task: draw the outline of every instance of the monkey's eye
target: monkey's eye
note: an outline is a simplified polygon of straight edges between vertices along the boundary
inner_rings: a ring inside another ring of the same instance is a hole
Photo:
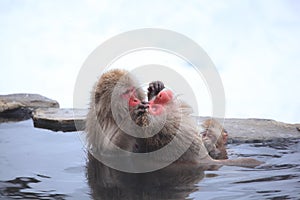
[[[208,130],[207,129],[202,132],[201,133],[203,137],[207,137],[208,135]]]
[[[127,90],[122,94],[128,94],[133,90],[129,89]]]

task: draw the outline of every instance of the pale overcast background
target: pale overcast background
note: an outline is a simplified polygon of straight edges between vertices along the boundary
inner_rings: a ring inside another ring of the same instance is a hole
[[[261,118],[269,118],[281,121],[293,123],[300,122],[300,89],[299,85],[300,71],[300,1],[294,0],[245,0],[201,1],[197,0],[181,1],[164,1],[158,0],[144,1],[140,0],[130,1],[116,1],[89,0],[85,1],[37,0],[0,0],[0,71],[1,75],[0,84],[0,94],[17,93],[21,92],[30,93],[38,93],[59,101],[61,107],[73,107],[73,91],[76,78],[81,66],[90,53],[99,45],[109,38],[125,31],[141,28],[160,28],[169,29],[185,35],[199,44],[208,54],[213,61],[219,72],[225,89],[226,101],[226,117]],[[200,114],[207,115],[207,111],[200,112]]]

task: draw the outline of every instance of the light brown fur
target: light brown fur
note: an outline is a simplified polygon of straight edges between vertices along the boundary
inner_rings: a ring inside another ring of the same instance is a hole
[[[191,117],[192,110],[187,104],[175,98],[164,106],[164,110],[161,115],[151,115],[148,108],[144,105],[142,113],[137,106],[128,111],[127,100],[120,98],[120,102],[116,102],[118,109],[120,118],[124,117],[128,117],[128,112],[130,112],[132,119],[140,126],[146,129],[138,134],[149,136],[150,130],[156,126],[162,126],[162,129],[154,136],[147,138],[136,138],[125,133],[121,130],[113,118],[111,107],[111,97],[113,89],[122,76],[126,75],[128,71],[120,70],[112,70],[102,75],[92,91],[90,109],[87,117],[86,130],[86,137],[89,147],[93,152],[108,152],[113,151],[113,146],[108,141],[125,150],[142,153],[155,151],[164,147],[172,141],[175,142],[175,148],[169,148],[166,153],[158,156],[155,161],[160,162],[164,161],[167,162],[174,158],[179,157],[174,163],[162,169],[153,172],[145,173],[131,173],[121,172],[105,165],[95,158],[94,154],[88,153],[88,158],[86,175],[91,189],[91,196],[95,199],[163,199],[167,198],[178,199],[183,199],[188,198],[189,194],[197,189],[195,184],[199,182],[204,176],[204,170],[211,169],[216,169],[222,165],[234,165],[250,167],[254,167],[262,163],[258,161],[250,158],[244,158],[233,160],[213,160],[209,154],[219,148],[219,139],[214,147],[207,151],[210,144],[217,139],[204,138],[204,143],[192,115]],[[128,76],[121,80],[120,88],[117,88],[117,95],[121,95],[129,88],[136,87],[136,83],[132,77]],[[220,129],[217,123],[207,121],[202,125],[209,130]],[[136,97],[142,101],[144,97],[142,90],[137,89]],[[190,144],[185,152],[183,146]],[[158,191],[157,187],[161,187]]]
[[[178,99],[174,98],[171,101],[164,105],[164,111],[162,115],[154,116],[147,112],[137,117],[137,124],[141,121],[138,119],[148,117],[150,123],[154,121],[154,123],[160,123],[162,116],[166,116],[165,124],[158,134],[146,139],[141,139],[143,143],[139,143],[139,146],[143,146],[142,152],[150,152],[158,150],[164,147],[171,142],[175,142],[176,149],[170,148],[168,152],[159,156],[158,158],[158,162],[165,161],[169,161],[176,157],[180,157],[174,162],[178,164],[184,164],[188,163],[202,166],[207,165],[210,170],[212,165],[230,165],[250,167],[254,167],[262,163],[252,158],[239,158],[234,160],[226,159],[228,157],[220,154],[225,152],[218,152],[215,157],[221,160],[216,160],[211,157],[203,142],[196,124],[195,119],[191,116],[192,110],[188,105]],[[205,123],[213,123],[210,129],[216,132],[218,131],[212,128],[219,129],[222,127],[216,121],[208,121]],[[190,144],[186,151],[184,147]],[[149,124],[141,124],[140,125],[146,126]],[[220,148],[220,146],[215,146],[215,148]],[[216,139],[215,139],[218,144],[217,137]],[[226,152],[226,149],[222,150]],[[180,154],[184,151],[184,154]]]
[[[129,88],[137,88],[134,79],[123,70],[112,70],[102,75],[92,92],[90,110],[87,117],[86,129],[87,135],[87,140],[89,147],[93,149],[93,152],[107,152],[114,151],[113,144],[124,150],[138,152],[138,153],[155,151],[167,146],[165,153],[155,158],[157,162],[171,162],[175,160],[175,164],[192,164],[197,166],[206,165],[233,165],[253,167],[262,163],[252,158],[244,158],[233,160],[215,160],[210,157],[206,148],[202,141],[195,120],[191,115],[192,111],[188,105],[176,98],[163,106],[164,112],[159,115],[151,115],[146,107],[143,112],[131,112],[131,116],[139,126],[146,128],[138,134],[145,136],[150,136],[149,133],[157,127],[162,126],[162,129],[155,135],[146,139],[138,139],[125,133],[120,129],[112,115],[111,98],[114,89],[117,84],[116,95],[120,96]],[[128,118],[128,100],[121,99],[114,104],[118,109],[117,118],[124,119]],[[142,91],[137,89],[136,98],[137,96],[141,101],[144,97]],[[173,148],[168,147],[171,140],[174,145]]]
[[[226,144],[228,135],[226,131],[221,125],[219,122],[213,119],[207,119],[209,120],[205,120],[202,124],[202,126],[205,130],[201,132],[203,142],[210,156],[215,159],[226,159],[228,158],[226,148]]]
[[[128,116],[128,100],[119,97],[127,90],[131,88],[135,88],[137,94],[136,96],[141,100],[145,97],[141,90],[137,88],[137,83],[134,78],[130,76],[127,71],[123,70],[116,69],[107,72],[102,75],[99,80],[94,87],[91,95],[91,99],[90,108],[87,116],[86,125],[86,137],[89,148],[96,152],[108,152],[113,149],[112,143],[120,148],[131,152],[135,142],[135,140],[133,137],[123,132],[118,126],[114,118],[113,117],[111,104],[112,96],[114,89],[116,94],[119,99],[114,106],[119,110],[117,114],[121,121]]]
[[[129,200],[136,199],[145,199],[149,200],[156,199],[187,199],[191,193],[198,189],[198,184],[204,177],[204,170],[191,165],[183,167],[176,165],[171,165],[165,168],[153,172],[143,173],[128,173],[119,171],[106,166],[95,158],[90,154],[88,154],[87,170],[86,172],[88,183],[91,189],[91,197],[94,199],[110,200],[115,199]]]

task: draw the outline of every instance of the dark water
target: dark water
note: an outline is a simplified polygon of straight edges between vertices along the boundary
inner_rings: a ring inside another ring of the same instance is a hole
[[[33,128],[32,122],[30,120],[21,122],[0,124],[0,199],[92,199],[92,197],[99,199],[256,199],[300,199],[300,141],[293,139],[286,139],[281,141],[249,144],[232,144],[228,145],[229,156],[232,158],[241,156],[246,157],[252,157],[267,163],[255,169],[236,167],[223,167],[215,171],[203,171],[194,169],[178,171],[161,171],[143,174],[131,174],[123,173],[110,169],[93,159],[89,159],[77,133],[65,133]]]

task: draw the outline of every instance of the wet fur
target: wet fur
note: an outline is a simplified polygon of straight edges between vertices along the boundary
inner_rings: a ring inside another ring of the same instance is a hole
[[[201,132],[203,142],[210,156],[215,159],[226,159],[228,158],[227,154],[226,145],[225,147],[227,140],[227,133],[225,129],[223,128],[219,122],[213,119],[207,119],[209,120],[205,120],[202,124],[203,129],[204,127],[204,131]]]
[[[137,84],[136,80],[128,74],[128,72],[124,70],[115,69],[107,72],[102,75],[99,80],[95,85],[91,94],[91,101],[89,111],[87,116],[86,125],[86,136],[88,147],[94,151],[101,152],[110,152],[113,148],[112,143],[120,148],[131,152],[135,142],[135,140],[133,137],[123,132],[118,126],[114,120],[111,108],[111,98],[114,89],[117,85],[118,87],[116,90],[117,95],[121,96],[123,92],[129,88],[133,87],[137,89],[137,96],[140,100],[144,99],[144,94],[141,90],[136,88]],[[120,98],[120,101],[117,101],[118,105],[113,105],[118,107],[118,116],[122,121],[122,118],[126,118],[128,113],[128,101]]]
[[[175,98],[168,103],[164,105],[164,110],[163,115],[166,115],[166,122],[160,132],[153,136],[145,139],[141,139],[138,146],[142,146],[141,152],[145,153],[155,151],[164,147],[172,141],[176,144],[176,148],[171,148],[164,154],[157,157],[157,161],[170,161],[174,158],[179,157],[174,163],[183,164],[194,164],[198,166],[207,166],[207,169],[216,169],[216,166],[225,165],[229,165],[249,167],[254,167],[262,163],[252,158],[240,158],[232,160],[227,158],[227,154],[224,144],[222,147],[218,145],[218,137],[213,141],[209,141],[209,139],[205,138],[206,142],[217,142],[213,149],[207,150],[207,148],[203,142],[196,124],[195,118],[191,116],[192,112],[191,107],[178,99]],[[139,116],[142,118],[148,117],[149,122],[161,122],[161,115],[155,116],[151,115],[148,111]],[[210,134],[220,133],[221,126],[220,124],[215,121],[210,121],[211,125],[208,130],[214,132]],[[216,158],[214,160],[208,153],[215,153]],[[185,152],[183,147],[188,144],[191,144]],[[139,117],[137,117],[137,123],[139,123]],[[139,124],[146,126],[149,124]],[[219,150],[222,152],[213,152]],[[176,134],[177,138],[174,138]],[[184,154],[180,154],[184,151]]]
[[[175,143],[176,148],[168,148],[165,154],[157,157],[157,162],[168,162],[180,157],[174,162],[180,164],[211,165],[233,165],[253,167],[262,163],[252,158],[244,158],[233,160],[215,160],[210,157],[199,133],[196,122],[191,115],[192,109],[185,103],[175,98],[164,106],[164,111],[162,115],[155,116],[150,114],[146,108],[138,109],[129,112],[138,125],[146,128],[140,134],[146,136],[156,127],[163,125],[162,129],[155,135],[149,138],[143,139],[138,139],[123,132],[118,126],[113,118],[111,107],[111,97],[113,90],[117,84],[121,79],[120,87],[117,88],[117,95],[121,96],[126,89],[137,86],[135,80],[124,70],[112,70],[102,75],[92,91],[90,109],[87,117],[86,128],[87,135],[86,136],[89,148],[94,152],[109,153],[114,150],[113,144],[122,149],[133,152],[145,153],[155,151],[167,145],[171,141]],[[128,118],[128,101],[120,99],[115,106],[119,108],[117,118]],[[144,97],[142,91],[138,89],[136,96],[142,101]],[[185,151],[184,146],[190,144],[189,148]],[[162,125],[164,117],[166,117],[166,123]]]

